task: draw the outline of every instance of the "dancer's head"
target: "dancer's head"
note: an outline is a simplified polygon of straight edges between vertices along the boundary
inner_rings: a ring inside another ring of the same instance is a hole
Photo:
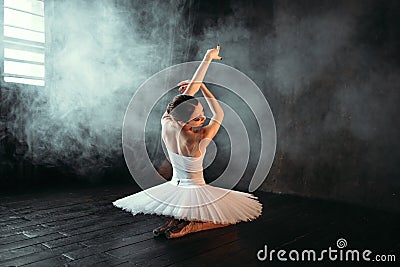
[[[203,107],[199,101],[192,96],[188,95],[176,95],[173,99],[167,106],[167,113],[171,115],[179,124],[184,125],[188,125],[191,127],[198,127],[204,125],[205,119]]]

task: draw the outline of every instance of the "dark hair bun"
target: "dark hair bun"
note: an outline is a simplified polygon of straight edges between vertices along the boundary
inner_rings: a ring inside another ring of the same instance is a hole
[[[195,109],[198,104],[198,100],[193,97],[194,96],[188,95],[182,95],[182,94],[174,97],[172,101],[168,104],[167,109],[167,113],[171,115],[174,119],[185,122],[189,121],[191,116],[193,113]]]

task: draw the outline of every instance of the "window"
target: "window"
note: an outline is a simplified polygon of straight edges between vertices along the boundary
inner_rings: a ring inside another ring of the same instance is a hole
[[[36,85],[41,86],[45,86],[45,38],[44,15],[44,2],[39,0],[4,0],[4,43],[4,81],[9,82]]]

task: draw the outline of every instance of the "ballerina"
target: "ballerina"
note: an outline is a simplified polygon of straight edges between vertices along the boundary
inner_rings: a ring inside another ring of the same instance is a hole
[[[212,60],[222,60],[219,55],[220,45],[215,48],[208,49],[203,59],[191,80],[182,81],[178,84],[181,94],[174,97],[172,101],[168,104],[167,109],[161,118],[162,131],[161,136],[167,150],[173,170],[173,175],[171,180],[129,196],[114,201],[113,205],[130,212],[134,215],[138,213],[163,215],[170,217],[163,225],[153,230],[154,237],[164,234],[167,238],[176,238],[195,232],[228,226],[243,221],[253,220],[260,216],[262,209],[262,205],[253,194],[216,187],[206,184],[203,175],[203,161],[207,147],[218,132],[224,116],[223,110],[214,96],[202,81]],[[208,125],[204,126],[206,118],[202,104],[193,96],[200,90],[212,112],[212,116]]]

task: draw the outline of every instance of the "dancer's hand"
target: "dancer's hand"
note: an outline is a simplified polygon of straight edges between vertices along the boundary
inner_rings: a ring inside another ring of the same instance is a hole
[[[205,57],[206,59],[210,59],[212,60],[214,59],[219,60],[223,60],[221,59],[223,58],[218,55],[220,50],[220,45],[218,44],[216,48],[210,49],[207,50]]]
[[[184,80],[186,81],[182,81],[176,85],[181,86],[177,89],[182,93],[184,92],[191,81],[192,80]],[[202,82],[197,82],[200,83],[202,84]],[[194,83],[196,83],[195,81]]]

